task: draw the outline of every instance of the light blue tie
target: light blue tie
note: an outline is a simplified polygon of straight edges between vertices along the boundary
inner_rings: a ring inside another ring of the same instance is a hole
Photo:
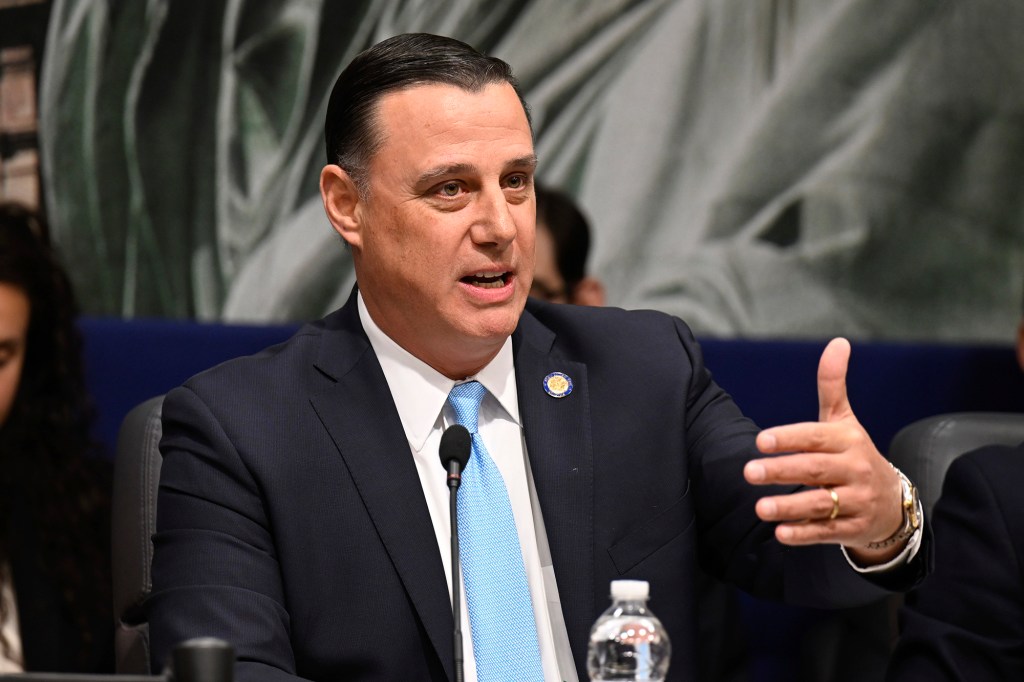
[[[472,434],[472,456],[463,473],[458,495],[458,517],[463,575],[472,635],[478,682],[541,682],[543,678],[534,614],[517,532],[508,495],[502,475],[491,458],[478,432],[479,407],[486,390],[480,383],[474,381],[454,386],[448,399],[454,410],[457,422]]]

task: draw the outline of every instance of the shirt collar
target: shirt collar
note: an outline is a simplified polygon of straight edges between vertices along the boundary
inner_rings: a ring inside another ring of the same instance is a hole
[[[404,349],[382,331],[371,318],[360,291],[357,298],[360,321],[381,366],[411,447],[420,452],[433,429],[441,427],[441,413],[453,385],[463,382],[449,379]],[[466,379],[479,381],[515,424],[521,426],[515,377],[511,338],[508,337],[493,360],[475,375]]]

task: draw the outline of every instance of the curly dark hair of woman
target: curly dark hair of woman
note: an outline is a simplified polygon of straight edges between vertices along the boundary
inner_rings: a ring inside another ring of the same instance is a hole
[[[104,462],[90,434],[92,411],[84,380],[80,337],[76,325],[77,307],[70,282],[53,251],[44,222],[32,211],[13,203],[0,203],[0,282],[24,293],[29,303],[29,320],[21,378],[7,417],[0,425],[0,566],[27,565],[20,553],[32,554],[30,569],[49,580],[60,596],[61,618],[71,624],[69,638],[61,637],[60,646],[75,650],[67,665],[82,670],[93,667],[105,642],[97,642],[96,623],[104,622],[112,634],[109,552],[109,463]],[[18,587],[18,570],[13,570],[14,589],[21,613],[32,606]],[[30,643],[22,635],[27,669],[30,665]],[[34,529],[33,540],[23,543],[27,527]],[[3,639],[0,643],[8,653],[10,644]],[[45,661],[31,667],[55,665]]]

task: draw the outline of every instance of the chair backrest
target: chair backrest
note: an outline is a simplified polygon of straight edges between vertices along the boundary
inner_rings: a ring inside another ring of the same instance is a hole
[[[126,415],[119,433],[115,461],[112,508],[112,542],[113,602],[115,622],[115,665],[118,674],[150,675],[149,635],[143,605],[151,590],[152,536],[156,529],[156,501],[162,458],[158,447],[162,433],[161,418],[163,395],[142,402]]]
[[[916,483],[927,518],[941,493],[944,479],[949,465],[960,455],[985,445],[1016,445],[1024,441],[1024,414],[992,412],[959,412],[938,415],[913,422],[899,431],[893,439],[889,452],[889,459]]]

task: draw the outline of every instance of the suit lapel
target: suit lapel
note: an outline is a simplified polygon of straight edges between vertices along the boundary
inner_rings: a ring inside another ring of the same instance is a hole
[[[325,385],[311,396],[311,404],[337,446],[379,535],[448,675],[452,680],[452,637],[453,623],[446,579],[423,491],[400,420],[383,373],[360,324],[354,294],[347,305],[327,325],[316,366],[325,376]]]
[[[518,393],[529,459],[536,486],[552,556],[559,596],[577,668],[581,669],[594,613],[593,566],[593,460],[587,368],[584,363],[567,360],[552,350],[555,335],[526,311],[513,338]],[[552,372],[563,372],[573,380],[573,391],[563,398],[554,398],[544,391],[544,378]]]

